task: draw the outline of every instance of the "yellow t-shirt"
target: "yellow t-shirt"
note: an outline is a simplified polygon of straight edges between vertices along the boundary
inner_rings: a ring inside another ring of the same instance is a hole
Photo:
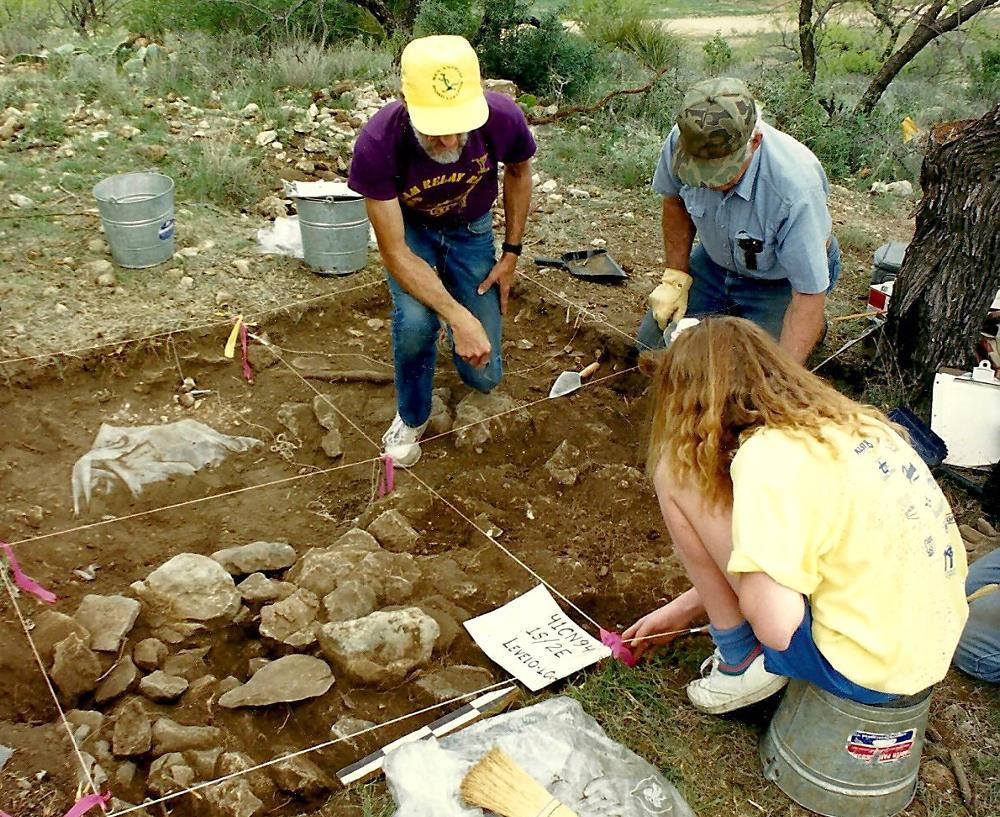
[[[920,456],[888,426],[875,433],[861,434],[830,426],[823,433],[833,448],[808,435],[777,429],[760,429],[741,445],[731,466],[734,494],[733,519],[733,552],[727,568],[731,573],[764,572],[777,582],[805,595],[812,606],[814,642],[831,665],[851,681],[874,690],[903,695],[915,693],[944,678],[968,614],[963,583],[967,573],[966,552],[948,503]]]

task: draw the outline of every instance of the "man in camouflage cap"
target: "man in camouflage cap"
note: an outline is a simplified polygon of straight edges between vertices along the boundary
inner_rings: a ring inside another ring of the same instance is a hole
[[[804,145],[763,122],[751,93],[742,80],[723,77],[697,82],[686,94],[676,124],[664,143],[651,187],[662,196],[662,224],[666,267],[661,284],[649,295],[649,308],[637,335],[642,348],[663,347],[681,318],[721,313],[746,317],[771,333],[787,351],[802,362],[823,335],[825,298],[840,273],[840,255],[827,206],[828,180],[818,160]],[[693,247],[696,231],[700,242]]]

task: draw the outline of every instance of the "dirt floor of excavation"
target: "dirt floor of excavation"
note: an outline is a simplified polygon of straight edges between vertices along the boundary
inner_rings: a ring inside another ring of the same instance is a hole
[[[256,342],[250,349],[255,381],[247,385],[236,361],[221,356],[225,331],[199,337],[180,335],[53,368],[26,369],[10,377],[0,397],[4,418],[0,442],[8,453],[0,479],[10,538],[24,569],[60,596],[55,609],[71,615],[85,594],[128,594],[128,587],[179,552],[205,553],[258,540],[287,540],[299,551],[328,545],[357,522],[364,526],[386,507],[400,507],[422,538],[418,556],[450,556],[475,583],[477,592],[455,602],[467,616],[486,612],[538,582],[476,528],[500,529],[497,540],[603,626],[618,627],[683,585],[638,461],[646,408],[637,374],[627,369],[624,336],[601,324],[574,319],[559,300],[525,283],[505,339],[505,393],[529,409],[508,418],[483,445],[459,448],[450,434],[425,444],[424,457],[412,474],[398,471],[396,491],[384,499],[373,499],[377,442],[394,414],[393,384],[308,380],[342,412],[343,455],[333,461],[321,450],[319,424],[296,440],[276,419],[285,402],[312,402],[315,393],[281,361],[310,361],[317,367],[390,371],[389,298],[385,287],[367,288],[292,319],[262,327],[281,359]],[[129,426],[167,422],[194,417],[226,434],[255,436],[266,443],[262,451],[232,458],[214,470],[149,486],[134,499],[124,489],[99,498],[75,518],[69,480],[74,461],[88,450],[101,423]],[[222,710],[203,698],[170,706],[150,705],[150,712],[190,724],[221,726],[232,746],[260,761],[330,739],[330,725],[345,714],[381,723],[426,705],[409,679],[397,689],[377,690],[337,681],[329,693],[306,703],[236,711]],[[0,672],[8,692],[0,700],[0,741],[18,749],[3,775],[47,769],[55,794],[37,813],[62,807],[76,783],[66,734],[54,726],[56,711],[6,594],[0,602]],[[267,655],[250,625],[194,640],[184,647],[210,646],[205,661],[212,676],[248,678],[247,660]],[[421,724],[418,719],[315,753],[322,768],[333,771]],[[563,368],[577,368],[601,356],[603,380],[559,401],[545,400],[551,381]],[[567,440],[580,451],[580,478],[574,486],[556,483],[541,465]],[[463,632],[445,653],[435,655],[434,665],[479,664],[503,678]],[[436,380],[451,410],[468,392],[445,361]],[[294,477],[300,479],[119,521],[109,519]],[[177,404],[178,387],[185,376],[209,392],[191,409]],[[425,580],[413,600],[450,592]],[[23,595],[19,603],[29,620],[41,607]],[[136,803],[144,794],[140,787],[115,794]],[[128,641],[132,645],[148,633],[141,619]],[[75,570],[93,570],[94,581],[81,579]],[[342,469],[315,477],[309,474],[343,464]],[[88,699],[66,704],[91,709]]]

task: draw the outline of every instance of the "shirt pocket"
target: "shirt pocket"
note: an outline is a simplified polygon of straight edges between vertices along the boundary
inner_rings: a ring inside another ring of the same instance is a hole
[[[737,272],[750,277],[771,277],[763,275],[774,270],[777,260],[776,254],[777,242],[775,234],[756,228],[735,231],[731,237],[731,249]],[[750,257],[740,242],[753,242],[753,249],[760,249]]]

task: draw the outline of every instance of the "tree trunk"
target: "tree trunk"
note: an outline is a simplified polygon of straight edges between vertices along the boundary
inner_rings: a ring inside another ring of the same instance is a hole
[[[971,0],[949,16],[937,19],[948,0],[936,0],[920,20],[908,40],[883,64],[854,108],[854,114],[865,116],[870,114],[890,83],[909,62],[927,45],[941,35],[956,28],[978,13],[998,4],[1000,0]]]
[[[984,318],[1000,284],[1000,104],[981,119],[939,126],[933,132],[921,173],[922,198],[916,216],[916,231],[895,284],[888,317],[887,331],[907,388],[915,402],[930,389],[935,372],[942,366],[969,368],[974,361],[973,351]]]
[[[798,22],[798,29],[800,52],[802,68],[811,85],[815,84],[817,68],[816,63],[815,30],[812,18],[814,5],[813,0],[800,0]]]

